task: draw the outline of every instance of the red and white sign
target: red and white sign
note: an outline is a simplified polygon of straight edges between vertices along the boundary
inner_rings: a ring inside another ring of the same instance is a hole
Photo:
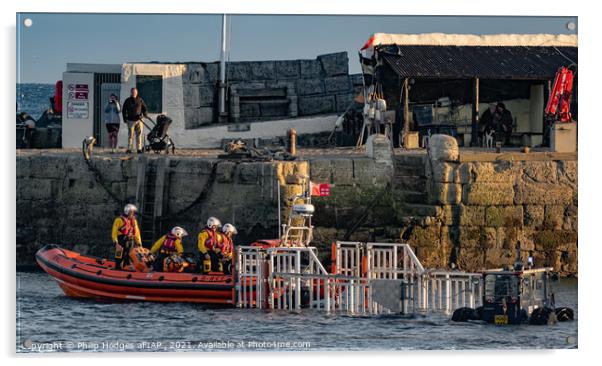
[[[310,182],[311,188],[311,195],[314,196],[321,196],[319,197],[326,196],[330,196],[330,188],[331,188],[330,184],[326,183],[316,183]]]
[[[88,84],[68,84],[68,99],[71,100],[88,100],[89,98],[89,89]]]

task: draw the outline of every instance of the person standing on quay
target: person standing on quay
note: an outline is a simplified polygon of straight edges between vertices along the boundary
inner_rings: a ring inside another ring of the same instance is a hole
[[[108,133],[109,141],[112,153],[114,153],[117,146],[118,133],[119,129],[120,120],[119,116],[121,112],[120,104],[115,94],[111,94],[107,103],[104,110],[105,118],[105,125]]]
[[[122,111],[124,123],[127,123],[128,127],[128,150],[125,152],[130,154],[133,149],[133,143],[134,133],[136,136],[137,153],[142,153],[142,142],[144,127],[142,120],[143,117],[149,118],[147,114],[147,108],[143,99],[139,97],[137,88],[132,88],[129,97],[124,101]]]

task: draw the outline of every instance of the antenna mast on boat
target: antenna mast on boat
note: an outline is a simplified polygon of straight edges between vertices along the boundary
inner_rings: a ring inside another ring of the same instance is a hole
[[[229,40],[228,27],[229,29],[228,15],[223,13],[222,22],[222,40],[221,44],[220,67],[219,92],[219,122],[225,122],[227,116],[225,107],[226,99],[226,58],[228,57],[229,49]]]

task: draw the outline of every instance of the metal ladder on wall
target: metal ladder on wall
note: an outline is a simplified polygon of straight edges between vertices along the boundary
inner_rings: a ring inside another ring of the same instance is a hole
[[[144,247],[150,248],[156,239],[163,234],[163,229],[162,220],[167,178],[169,162],[169,158],[161,158],[151,160],[142,155],[138,161],[138,174],[136,196],[137,206],[139,207],[141,218],[140,224],[141,228],[142,243]]]

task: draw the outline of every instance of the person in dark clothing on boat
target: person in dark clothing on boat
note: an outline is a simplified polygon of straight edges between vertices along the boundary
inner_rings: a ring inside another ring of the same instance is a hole
[[[124,214],[117,217],[114,221],[112,229],[112,241],[115,246],[115,269],[123,269],[130,263],[129,252],[133,246],[140,246],[142,245],[139,227],[135,216],[137,209],[135,205],[131,204],[127,204],[124,209]]]
[[[147,114],[147,108],[145,102],[138,94],[137,88],[132,88],[130,96],[124,102],[122,108],[122,114],[124,123],[126,123],[128,127],[128,147],[127,154],[132,152],[134,144],[134,135],[136,135],[136,145],[138,153],[142,153],[142,143],[144,127],[142,120],[143,117],[149,118]]]

